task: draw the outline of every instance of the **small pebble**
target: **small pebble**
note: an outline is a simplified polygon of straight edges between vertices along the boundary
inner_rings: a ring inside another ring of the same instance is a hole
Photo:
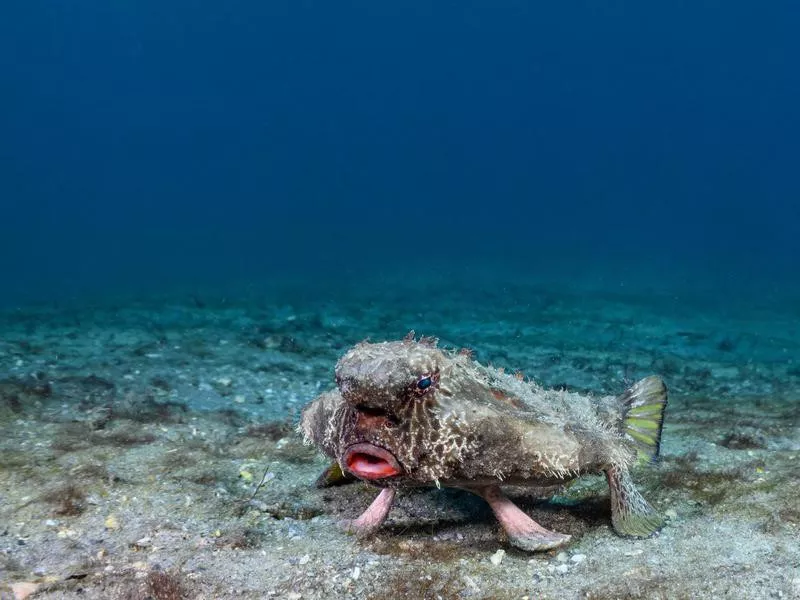
[[[352,572],[351,576],[353,580],[358,580],[360,576],[361,572],[360,568],[359,566],[355,566]]]
[[[563,552],[559,552],[556,556],[556,561],[561,562],[565,562],[569,559],[567,553],[562,551]]]
[[[586,559],[586,555],[582,554],[576,554],[571,557],[570,561],[576,564],[579,564],[585,560]]]
[[[39,586],[37,583],[29,582],[16,582],[11,584],[11,589],[14,596],[15,600],[24,600],[36,592]]]
[[[673,509],[667,509],[664,514],[668,519],[673,520],[677,518],[677,512]]]
[[[310,555],[308,554],[303,555],[298,561],[298,564],[303,565],[307,564],[310,560]]]
[[[499,548],[490,558],[491,563],[496,566],[500,565],[505,555],[505,550]]]
[[[114,530],[119,529],[120,525],[118,520],[115,515],[111,514],[106,517],[104,523],[105,529]]]
[[[563,574],[567,573],[569,568],[567,564],[561,564],[555,567],[555,571],[561,574]]]

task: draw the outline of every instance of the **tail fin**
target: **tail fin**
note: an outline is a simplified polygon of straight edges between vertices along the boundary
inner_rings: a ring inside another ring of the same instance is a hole
[[[657,376],[650,376],[639,381],[625,391],[618,399],[624,405],[623,414],[624,432],[636,445],[639,456],[640,462],[653,461],[658,457],[662,432],[664,411],[667,404],[667,387],[661,378]]]

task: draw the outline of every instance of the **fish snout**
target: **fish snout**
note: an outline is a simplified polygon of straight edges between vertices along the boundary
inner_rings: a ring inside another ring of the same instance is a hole
[[[346,448],[341,463],[344,469],[359,478],[369,480],[384,479],[402,474],[403,470],[395,456],[384,448],[368,442],[360,442]]]

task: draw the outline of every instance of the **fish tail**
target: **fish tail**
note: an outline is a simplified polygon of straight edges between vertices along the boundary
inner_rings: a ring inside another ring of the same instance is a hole
[[[623,407],[623,422],[625,435],[634,442],[641,462],[652,462],[657,458],[660,450],[664,413],[667,403],[667,389],[663,380],[657,376],[650,376],[639,381],[626,390],[618,399]]]

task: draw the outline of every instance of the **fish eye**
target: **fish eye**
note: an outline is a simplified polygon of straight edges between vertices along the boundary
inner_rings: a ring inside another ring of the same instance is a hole
[[[419,378],[416,384],[415,389],[418,394],[423,394],[430,390],[434,384],[436,380],[435,375],[426,374]]]

